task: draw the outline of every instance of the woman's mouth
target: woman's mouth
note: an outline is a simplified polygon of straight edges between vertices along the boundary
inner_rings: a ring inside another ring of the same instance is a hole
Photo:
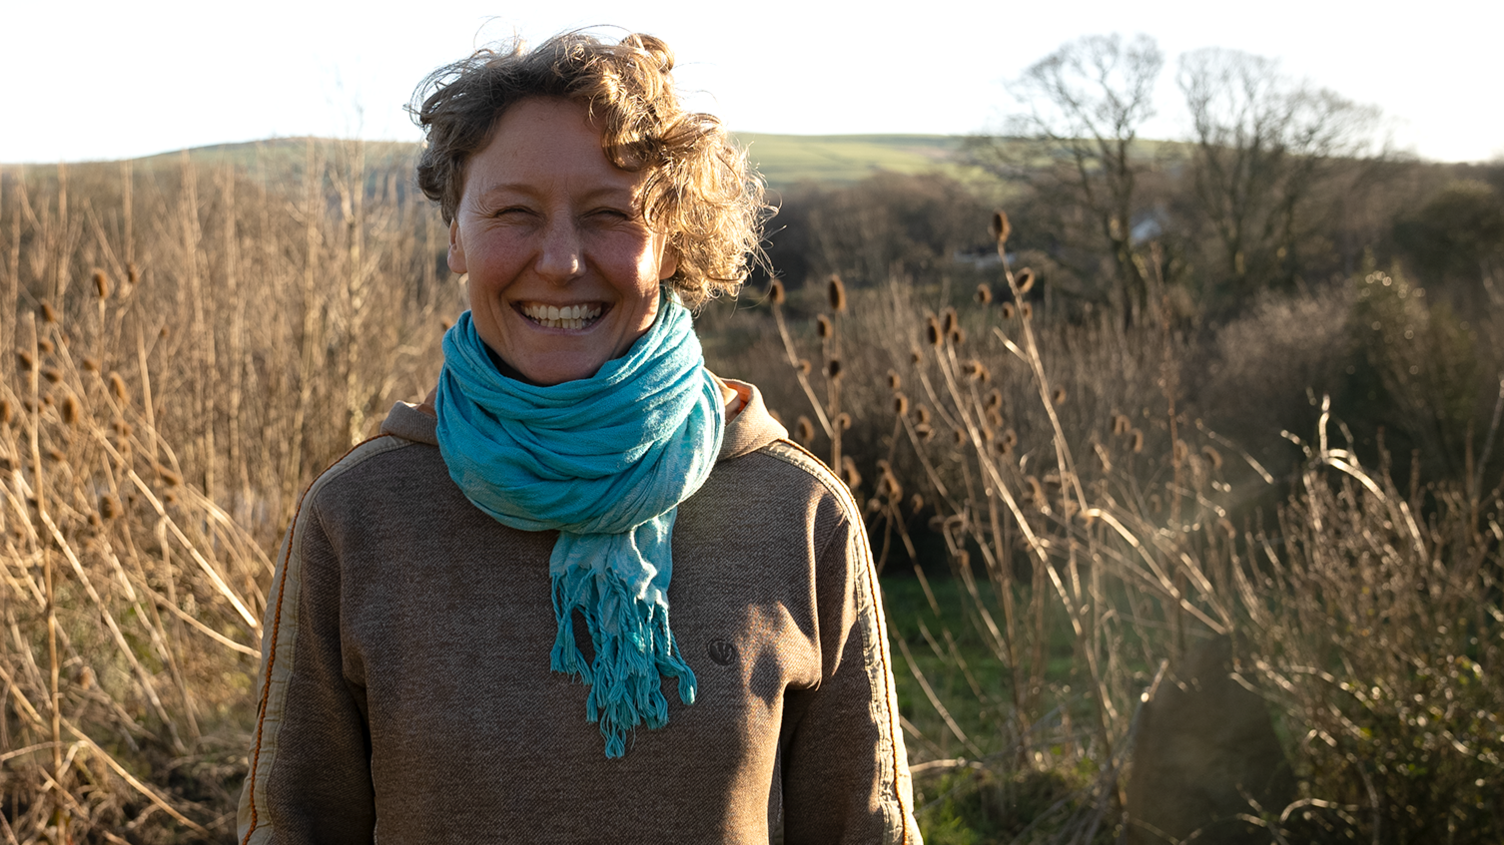
[[[604,309],[599,305],[586,305],[556,306],[537,304],[522,304],[518,309],[525,317],[542,327],[560,329],[582,329],[592,325],[601,315]]]

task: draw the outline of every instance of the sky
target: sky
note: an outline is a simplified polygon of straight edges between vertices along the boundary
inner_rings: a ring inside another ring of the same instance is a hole
[[[1435,0],[1408,8],[1331,0],[1266,0],[1242,5],[1170,1],[1040,3],[927,0],[878,6],[807,0],[762,0],[752,3],[669,0],[632,4],[594,0],[449,0],[439,4],[268,0],[254,4],[3,0],[0,23],[7,33],[0,55],[0,163],[38,163],[129,158],[197,146],[309,135],[419,141],[403,107],[424,75],[486,43],[517,35],[535,43],[559,31],[602,23],[658,35],[678,56],[677,81],[693,108],[717,114],[732,131],[795,134],[968,134],[999,129],[1007,114],[1025,108],[1009,93],[1022,70],[1064,43],[1088,34],[1149,34],[1168,59],[1146,138],[1185,138],[1189,129],[1173,79],[1176,56],[1200,47],[1228,47],[1280,60],[1283,71],[1384,111],[1383,137],[1394,150],[1444,162],[1504,159],[1504,67],[1498,60],[1504,5],[1496,0]]]

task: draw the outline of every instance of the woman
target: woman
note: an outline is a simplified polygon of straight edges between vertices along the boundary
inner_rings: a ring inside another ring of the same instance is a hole
[[[358,446],[323,474],[304,495],[269,592],[258,726],[239,818],[243,842],[652,842],[847,842],[918,842],[874,572],[861,520],[846,490],[818,461],[787,441],[753,386],[720,380],[707,372],[686,309],[739,286],[756,241],[762,194],[717,121],[681,110],[671,83],[672,54],[659,39],[631,34],[616,45],[572,32],[525,51],[482,52],[430,76],[416,118],[428,133],[418,179],[450,225],[449,267],[468,276],[470,308],[444,337],[445,367],[429,403],[395,406],[379,436]]]

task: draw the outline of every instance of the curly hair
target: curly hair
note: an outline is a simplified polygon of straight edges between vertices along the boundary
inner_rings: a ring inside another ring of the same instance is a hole
[[[761,260],[761,227],[767,213],[762,180],[715,116],[683,111],[672,84],[673,53],[660,38],[631,33],[613,45],[583,32],[557,35],[528,51],[518,39],[488,48],[433,72],[418,86],[409,110],[428,138],[417,167],[418,184],[427,197],[439,203],[446,224],[452,221],[462,194],[468,160],[486,146],[500,117],[512,105],[529,97],[552,97],[581,102],[601,132],[603,152],[614,165],[626,171],[646,173],[641,193],[643,219],[665,231],[679,268],[668,281],[691,309],[722,293],[735,294],[749,273],[751,262]]]

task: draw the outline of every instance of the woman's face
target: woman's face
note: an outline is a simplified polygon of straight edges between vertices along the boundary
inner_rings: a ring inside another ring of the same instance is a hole
[[[606,361],[624,355],[652,324],[658,309],[659,283],[672,275],[678,265],[663,235],[642,220],[638,192],[644,176],[619,169],[604,156],[600,134],[588,120],[585,106],[568,100],[535,97],[510,106],[497,123],[490,142],[468,162],[463,192],[450,231],[449,267],[456,273],[467,274],[472,320],[483,342],[522,377],[536,384],[550,385],[593,376]]]

